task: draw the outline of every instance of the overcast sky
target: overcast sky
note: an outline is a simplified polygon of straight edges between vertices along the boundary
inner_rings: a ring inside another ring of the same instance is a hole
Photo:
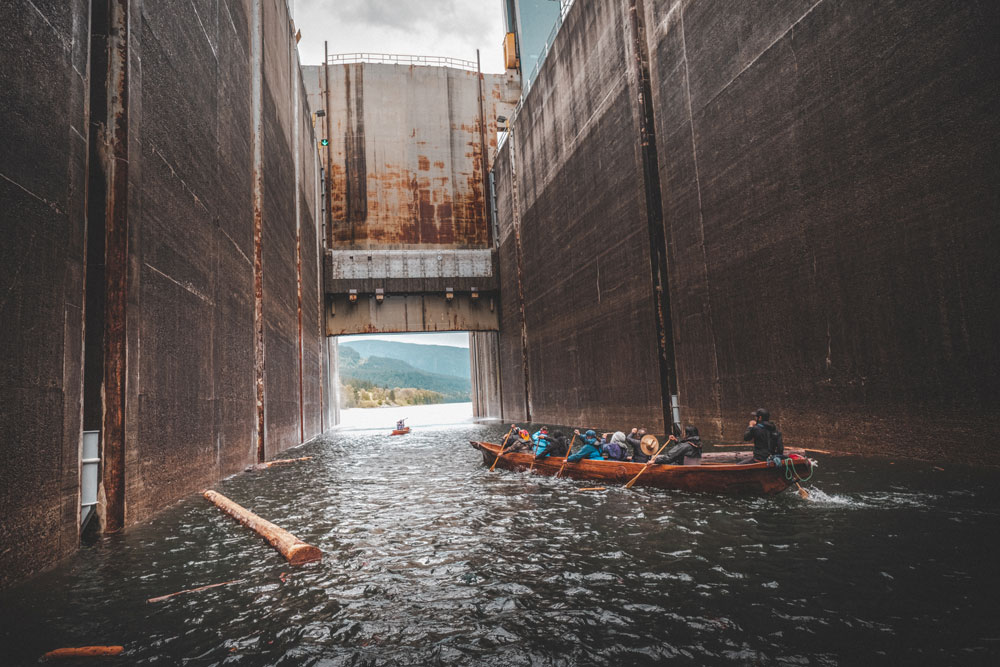
[[[360,52],[444,56],[476,61],[476,48],[480,49],[483,72],[503,72],[502,48],[503,32],[501,1],[497,0],[289,0],[296,26],[302,33],[299,49],[302,65],[317,65],[323,62],[324,40],[328,41],[330,54]]]

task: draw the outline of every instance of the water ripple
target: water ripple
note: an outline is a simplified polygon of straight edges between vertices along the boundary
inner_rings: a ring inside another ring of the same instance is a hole
[[[351,665],[583,665],[657,664],[670,659],[689,664],[845,664],[890,653],[906,662],[956,662],[996,655],[993,602],[1000,586],[987,554],[996,553],[997,537],[982,525],[998,518],[997,475],[958,470],[929,472],[926,464],[830,459],[810,483],[808,502],[789,492],[773,498],[730,498],[645,489],[581,492],[586,483],[487,469],[467,440],[503,436],[504,427],[468,425],[417,430],[403,439],[372,431],[334,432],[295,451],[312,461],[240,474],[217,484],[217,490],[325,551],[324,561],[293,569],[265,543],[195,494],[124,535],[102,539],[61,566],[0,595],[0,638],[15,664],[33,661],[46,650],[61,646],[122,643],[130,664]],[[233,579],[238,582],[149,604],[147,598]]]

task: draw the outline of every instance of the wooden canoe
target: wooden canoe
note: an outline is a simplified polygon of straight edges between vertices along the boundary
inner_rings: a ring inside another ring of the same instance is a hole
[[[774,495],[793,485],[796,479],[787,479],[785,465],[775,467],[766,463],[737,464],[740,455],[749,456],[750,452],[705,453],[698,465],[650,465],[634,484],[664,489],[738,495]],[[547,457],[532,464],[534,456],[529,452],[505,452],[499,459],[496,466],[515,471],[532,470],[544,475],[555,476],[562,467],[561,476],[579,480],[585,480],[611,484],[625,484],[642,470],[646,464],[617,461],[583,460],[563,466],[564,459],[560,457]],[[481,451],[486,466],[494,463],[501,448],[499,444],[470,441],[472,447]],[[812,459],[800,458],[790,462],[799,478],[808,478],[814,465]],[[787,454],[798,452],[786,449]]]
[[[403,429],[394,429],[390,435],[394,436],[407,434],[411,431],[410,427],[406,427]]]

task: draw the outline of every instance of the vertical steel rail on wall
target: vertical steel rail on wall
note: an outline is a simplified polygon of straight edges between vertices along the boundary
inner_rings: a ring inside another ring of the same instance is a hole
[[[106,130],[106,161],[104,167],[107,174],[105,229],[105,294],[104,344],[102,456],[103,462],[102,480],[105,493],[104,531],[110,533],[119,532],[125,526],[125,413],[127,346],[126,315],[128,299],[129,248],[128,244],[129,112],[129,59],[130,19],[129,0],[112,0],[108,55],[108,107]]]
[[[525,302],[523,284],[523,258],[520,233],[521,225],[518,203],[515,139],[512,133],[509,140],[513,234],[514,232],[518,300],[520,319],[520,332],[522,364],[525,415],[524,421],[531,422],[530,364],[528,358],[528,342],[525,312]]]
[[[254,305],[255,375],[257,422],[256,434],[257,438],[256,454],[258,462],[264,462],[266,458],[265,435],[265,387],[264,376],[265,366],[264,345],[262,223],[263,178],[262,172],[263,138],[262,112],[263,98],[262,78],[263,22],[262,0],[252,0],[251,58],[251,104],[252,160],[252,179],[254,258]]]
[[[292,36],[289,45],[289,61],[293,83],[293,149],[295,174],[294,181],[296,236],[296,261],[298,364],[300,443],[305,441],[304,432],[304,401],[303,334],[302,264],[301,201],[300,191],[302,162],[301,155],[300,81],[301,71],[295,39],[295,31],[294,24],[289,24],[289,31]]]
[[[676,378],[668,280],[666,236],[664,225],[657,146],[653,113],[650,78],[643,20],[640,15],[643,10],[642,0],[630,0],[628,5],[633,54],[633,74],[636,86],[640,152],[650,250],[650,266],[655,318],[655,330],[658,346],[658,361],[660,381],[662,414],[665,429],[669,430],[675,421],[674,398],[676,391]]]
[[[325,137],[327,144],[324,148],[324,155],[325,161],[323,166],[324,174],[325,215],[326,231],[324,238],[324,246],[332,245],[333,231],[332,206],[332,179],[331,175],[332,157],[332,117],[330,103],[330,88],[328,42],[324,41],[324,64],[323,68],[324,76],[325,124],[326,128]]]

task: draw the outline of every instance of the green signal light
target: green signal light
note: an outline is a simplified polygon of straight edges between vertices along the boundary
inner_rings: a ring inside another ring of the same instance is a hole
[[[325,139],[321,139],[319,143],[320,143],[321,146],[325,147],[329,145],[329,140],[324,138]]]

